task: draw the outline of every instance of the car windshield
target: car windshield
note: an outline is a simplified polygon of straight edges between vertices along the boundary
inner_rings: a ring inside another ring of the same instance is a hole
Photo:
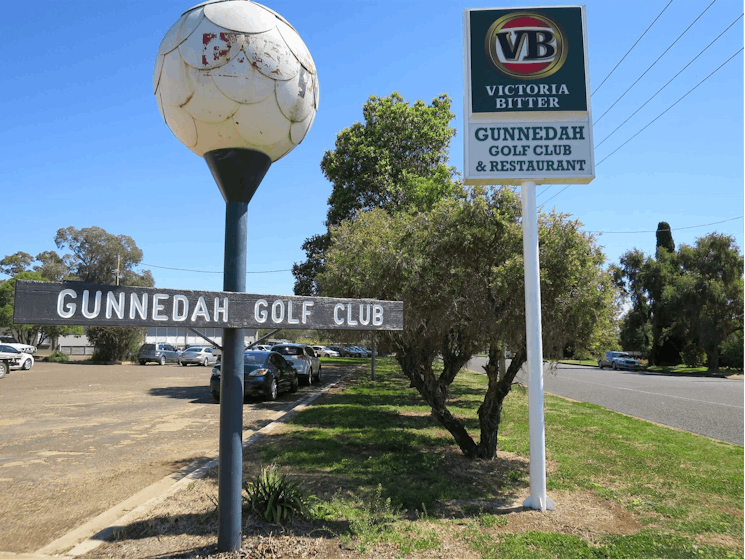
[[[202,351],[203,348],[199,347],[190,347],[185,350],[185,352],[192,352],[197,353],[201,351]]]
[[[279,353],[286,356],[298,356],[303,354],[303,350],[301,347],[287,346],[273,346],[272,351]]]
[[[13,347],[4,345],[0,345],[0,352],[13,353],[20,353],[20,351]]]
[[[155,349],[155,345],[153,344],[144,344],[141,349],[144,350],[153,350]]]

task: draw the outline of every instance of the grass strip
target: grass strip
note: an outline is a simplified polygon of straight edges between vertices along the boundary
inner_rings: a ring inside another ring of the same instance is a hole
[[[490,514],[491,504],[508,503],[529,484],[525,461],[471,462],[462,457],[449,434],[440,427],[392,359],[378,359],[375,383],[360,375],[342,391],[325,396],[317,404],[298,414],[278,437],[270,437],[261,459],[277,463],[306,479],[319,499],[318,518],[348,526],[343,535],[362,552],[381,542],[397,546],[399,557],[440,546],[439,535],[451,532],[482,557],[743,557],[743,447],[631,418],[592,404],[576,403],[549,395],[545,398],[548,492],[586,492],[619,504],[643,527],[634,534],[567,534],[548,532],[505,533],[507,516]],[[517,386],[505,401],[499,439],[499,453],[529,456],[529,437],[527,391]],[[463,371],[453,384],[449,404],[452,413],[463,421],[473,436],[478,436],[477,411],[486,388],[486,377]]]

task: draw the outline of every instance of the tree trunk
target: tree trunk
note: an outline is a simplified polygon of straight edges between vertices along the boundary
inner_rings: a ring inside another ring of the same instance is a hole
[[[489,383],[483,402],[478,411],[480,427],[480,441],[473,457],[492,461],[497,455],[497,448],[498,434],[504,400],[511,390],[512,383],[517,373],[526,359],[526,353],[525,348],[521,348],[513,358],[507,371],[500,371],[499,364],[503,351],[501,343],[491,345],[489,349],[489,361],[485,367]]]
[[[401,339],[397,340],[396,358],[403,372],[430,407],[432,416],[451,434],[461,450],[467,457],[473,457],[476,448],[476,444],[465,428],[463,424],[450,413],[446,405],[449,394],[450,385],[460,368],[455,368],[460,357],[456,359],[449,348],[444,348],[445,353],[450,356],[442,374],[437,377],[433,369],[432,364],[437,353],[436,349],[428,345],[418,346],[419,340],[427,338],[423,336],[413,336],[414,342]],[[447,342],[442,345],[447,347]]]

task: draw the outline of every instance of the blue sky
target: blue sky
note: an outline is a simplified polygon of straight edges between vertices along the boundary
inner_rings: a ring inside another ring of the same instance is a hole
[[[16,1],[4,7],[0,28],[6,44],[0,103],[4,113],[0,146],[0,189],[3,211],[0,258],[21,250],[34,255],[53,248],[58,228],[99,226],[114,234],[129,234],[144,252],[143,267],[151,270],[159,288],[221,290],[225,205],[204,161],[179,143],[160,117],[151,86],[156,51],[164,34],[192,2],[139,0],[120,2],[39,0],[31,6]],[[294,279],[289,269],[304,258],[303,240],[322,231],[331,187],[319,169],[324,151],[333,147],[337,132],[361,119],[361,106],[370,95],[385,96],[396,90],[408,100],[431,100],[442,92],[452,96],[457,134],[451,146],[451,164],[463,168],[463,8],[535,6],[539,4],[514,0],[508,3],[404,0],[363,2],[281,0],[266,4],[290,21],[307,44],[320,74],[320,109],[303,143],[271,168],[249,206],[249,272],[286,271],[247,274],[247,292],[292,295]],[[739,54],[664,114],[660,115],[743,47],[742,18],[596,151],[596,179],[588,185],[538,186],[538,204],[575,215],[588,231],[603,232],[598,241],[611,263],[634,246],[653,255],[657,222],[668,221],[677,246],[714,231],[731,235],[743,246],[743,53]],[[743,13],[742,1],[718,0],[593,129],[597,145]],[[587,1],[590,84],[593,92],[670,1],[666,0]],[[596,121],[712,2],[675,0],[591,99]],[[613,152],[656,118],[644,131]],[[567,5],[549,1],[539,5]]]

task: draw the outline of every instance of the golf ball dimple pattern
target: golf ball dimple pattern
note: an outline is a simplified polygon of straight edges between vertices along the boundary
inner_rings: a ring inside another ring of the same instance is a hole
[[[311,126],[318,108],[319,95],[317,71],[309,51],[293,27],[276,12],[249,0],[216,0],[193,7],[183,14],[169,29],[160,44],[154,69],[153,88],[160,113],[175,136],[199,157],[211,150],[234,147],[258,150],[268,155],[273,162],[284,156],[303,140]]]

